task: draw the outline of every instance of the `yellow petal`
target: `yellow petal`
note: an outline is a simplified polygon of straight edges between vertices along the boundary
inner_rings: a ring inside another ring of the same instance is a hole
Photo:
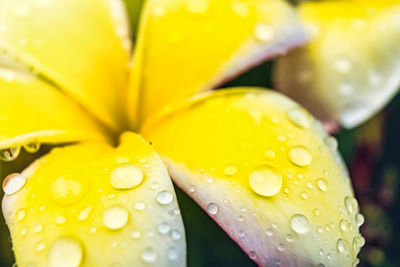
[[[282,0],[253,0],[249,1],[229,0],[212,1],[208,0],[151,0],[146,2],[141,19],[137,46],[135,52],[129,97],[130,103],[131,120],[141,123],[148,115],[170,103],[191,96],[197,92],[211,89],[233,76],[266,59],[285,52],[291,47],[302,43],[306,40],[293,10]],[[138,109],[135,109],[137,100],[139,103]]]
[[[162,156],[169,168],[171,176],[177,185],[190,195],[244,250],[259,266],[274,266],[279,262],[283,266],[350,266],[355,260],[363,239],[359,235],[359,228],[355,218],[361,219],[347,172],[336,149],[336,144],[333,138],[327,136],[319,122],[314,119],[303,109],[289,99],[275,92],[248,88],[225,90],[191,99],[152,119],[144,125],[143,133]]]
[[[400,84],[400,64],[398,59],[400,55],[399,39],[400,33],[400,5],[398,1],[391,0],[379,1],[363,1],[331,1],[309,2],[301,5],[299,9],[301,18],[313,40],[309,45],[285,56],[279,60],[276,75],[277,88],[284,93],[303,104],[319,118],[325,121],[337,120],[345,127],[350,128],[359,125],[380,110],[391,98],[397,91]]]
[[[0,68],[0,159],[8,161],[13,160],[17,156],[21,146],[25,146],[28,151],[34,150],[42,143],[58,143],[89,140],[107,140],[108,133],[102,128],[79,106],[64,95],[57,89],[41,81],[27,72],[17,70],[9,68]]]
[[[127,68],[130,46],[128,25],[125,16],[124,6],[120,0],[39,0],[35,1],[19,0],[2,0],[0,4],[0,49],[13,56],[17,57],[21,62],[55,83],[69,96],[83,105],[94,115],[112,128],[124,127],[125,94],[127,79]]]
[[[35,162],[21,174],[9,176],[2,186],[6,194],[3,203],[3,211],[10,230],[17,264],[21,266],[84,266],[143,266],[150,262],[154,266],[185,266],[185,239],[183,226],[173,187],[167,171],[160,158],[140,136],[132,133],[125,133],[122,138],[122,143],[117,149],[102,143],[93,143],[54,149],[51,153]]]

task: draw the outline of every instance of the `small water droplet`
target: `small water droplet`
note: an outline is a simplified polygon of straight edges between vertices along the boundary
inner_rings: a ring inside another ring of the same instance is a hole
[[[288,111],[288,116],[289,120],[296,126],[305,129],[309,128],[310,124],[310,120],[308,114],[303,110],[299,108],[293,108]]]
[[[180,240],[182,236],[181,232],[179,230],[175,229],[176,230],[172,230],[171,233],[171,238],[174,240]]]
[[[156,183],[152,183],[150,186],[150,189],[154,191],[159,189],[159,184],[155,182]]]
[[[189,187],[189,191],[190,193],[194,193],[196,191],[196,187],[194,185],[190,185]]]
[[[131,232],[131,237],[134,239],[139,239],[141,236],[141,232],[137,230],[135,230]]]
[[[249,256],[252,260],[255,260],[257,257],[257,255],[255,251],[250,251]]]
[[[313,187],[312,181],[311,183],[310,181],[306,183],[306,186],[310,189],[314,188]]]
[[[270,237],[271,236],[273,236],[273,230],[274,229],[270,228],[266,230],[266,235]]]
[[[346,231],[348,227],[348,222],[345,220],[341,220],[339,224],[339,226],[342,231]]]
[[[275,34],[274,33],[273,29],[268,25],[264,23],[260,23],[256,25],[254,29],[254,34],[257,40],[261,41],[262,42],[267,42],[271,41],[274,37]]]
[[[78,219],[79,221],[83,221],[87,219],[89,215],[92,210],[92,206],[89,206],[81,210],[79,214],[78,215]]]
[[[212,215],[216,215],[218,213],[218,209],[219,209],[218,205],[214,203],[210,203],[209,205],[208,203],[207,209],[208,213]]]
[[[336,138],[329,136],[324,139],[325,144],[332,150],[334,151],[337,150],[338,146],[338,142],[337,142]]]
[[[269,160],[273,160],[276,156],[276,152],[272,150],[266,150],[264,154],[267,159]]]
[[[57,216],[55,219],[56,224],[59,224],[60,225],[65,223],[66,222],[66,218],[62,216]]]
[[[167,190],[163,190],[159,192],[158,193],[156,197],[157,202],[162,205],[166,205],[170,204],[173,200],[173,196],[172,193]]]
[[[44,227],[42,224],[38,224],[34,226],[34,231],[33,229],[34,233],[41,233],[43,231]]]
[[[80,242],[74,238],[70,237],[61,237],[54,242],[49,252],[48,257],[48,261],[49,267],[77,267],[81,265],[83,257],[83,250],[82,246]]]
[[[26,211],[25,209],[21,209],[19,210],[18,210],[16,214],[16,218],[18,222],[22,221],[26,216]]]
[[[320,210],[319,209],[315,209],[314,208],[313,213],[315,216],[319,216],[320,214]]]
[[[123,207],[119,206],[114,206],[109,208],[104,212],[102,217],[104,226],[111,230],[117,230],[122,228],[127,224],[129,217],[129,213],[127,209]]]
[[[317,183],[317,185],[318,189],[324,192],[327,191],[328,184],[326,180],[321,178],[322,179],[318,179],[316,183]]]
[[[280,191],[282,187],[283,179],[281,174],[277,172],[277,170],[271,167],[265,165],[261,165],[256,167],[254,171],[249,175],[249,184],[252,190],[257,194],[266,197],[270,197],[276,195]]]
[[[356,222],[357,226],[361,226],[363,225],[365,220],[364,216],[360,213],[357,213],[355,217]]]
[[[337,249],[339,253],[343,253],[345,249],[345,245],[343,240],[342,239],[338,239],[337,244]]]
[[[278,248],[279,251],[284,251],[285,250],[284,245],[283,243],[280,243],[277,248]]]
[[[308,232],[309,230],[309,220],[304,215],[300,214],[295,214],[291,219],[291,226],[294,231],[299,234],[304,234]]]
[[[22,227],[19,233],[21,234],[19,235],[23,237],[26,236],[28,232],[28,228],[24,226],[25,227]]]
[[[298,166],[303,167],[311,164],[312,160],[312,156],[308,149],[304,147],[300,146],[296,146],[298,147],[294,147],[289,150],[289,158],[292,163]]]
[[[208,178],[207,179],[207,183],[210,184],[214,183],[214,179],[210,177]]]
[[[300,195],[301,198],[305,200],[309,198],[309,196],[307,192],[301,192]]]
[[[224,174],[228,176],[232,176],[236,174],[237,172],[237,168],[234,166],[231,165],[227,166],[224,170]]]
[[[293,235],[289,234],[286,236],[286,241],[290,243],[294,241],[294,239]]]
[[[179,256],[179,254],[178,250],[177,250],[174,248],[169,248],[167,252],[168,259],[171,261],[175,261],[178,260]]]
[[[345,204],[346,210],[347,208],[348,213],[352,214],[354,211],[352,201],[352,197],[346,197],[344,202]]]
[[[26,183],[27,181],[26,177],[24,175],[16,173],[15,173],[7,176],[4,180],[2,185],[4,193],[7,195],[11,195],[16,193],[22,189]]]
[[[5,162],[10,162],[15,160],[18,156],[20,152],[21,148],[22,147],[16,146],[18,147],[5,148],[7,149],[0,150],[0,160],[1,160]]]
[[[29,153],[37,153],[35,152],[39,151],[40,147],[40,143],[38,142],[32,142],[24,145],[24,149]]]
[[[287,141],[287,137],[283,135],[278,135],[277,138],[278,141],[282,142],[286,142]]]
[[[168,234],[170,230],[170,226],[166,223],[162,223],[160,224],[159,224],[158,228],[158,232],[161,234]]]
[[[149,247],[146,247],[142,252],[142,260],[147,263],[152,263],[156,261],[157,255],[153,248]]]
[[[142,182],[144,174],[143,173],[142,169],[136,166],[132,165],[123,165],[125,166],[120,166],[113,170],[110,176],[110,181],[113,188],[123,190],[127,189],[131,189],[137,186]]]
[[[41,252],[39,251],[43,251],[45,249],[46,245],[44,242],[39,242],[36,246],[36,251]]]
[[[134,205],[134,208],[139,211],[143,211],[146,207],[146,204],[144,202],[138,201],[140,202],[136,202]]]

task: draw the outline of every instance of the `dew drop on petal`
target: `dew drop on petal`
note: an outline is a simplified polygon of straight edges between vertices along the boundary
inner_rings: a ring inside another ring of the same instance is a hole
[[[18,156],[20,152],[21,149],[18,145],[17,147],[5,148],[7,149],[0,150],[0,160],[4,161],[5,162],[10,162],[15,160]]]
[[[208,203],[207,209],[208,213],[212,215],[216,215],[217,214],[219,209],[218,205],[214,203],[210,203],[209,205]]]
[[[328,190],[327,189],[328,185],[326,180],[324,179],[318,179],[316,183],[317,183],[317,185],[318,189],[324,192]]]
[[[308,149],[304,147],[300,146],[296,146],[298,147],[294,147],[289,150],[289,158],[292,163],[298,166],[303,167],[311,164],[312,160],[312,156]]]
[[[345,249],[344,241],[342,239],[338,239],[337,244],[337,249],[339,253],[343,253]]]
[[[24,145],[24,149],[29,153],[37,153],[35,152],[39,151],[41,144],[38,142],[32,142]]]
[[[355,218],[357,226],[361,226],[363,225],[365,220],[364,216],[360,213],[357,213]]]
[[[148,247],[142,251],[142,255],[141,256],[143,261],[147,263],[152,263],[156,260],[157,256],[156,252],[152,248]]]
[[[79,214],[78,215],[78,219],[79,221],[83,221],[87,219],[89,215],[92,210],[92,206],[89,206],[81,210]]]
[[[294,231],[299,234],[304,234],[308,232],[309,230],[309,220],[304,215],[300,214],[295,214],[291,219],[291,227],[293,230]]]
[[[127,209],[123,207],[119,206],[114,206],[109,208],[104,212],[102,217],[104,226],[111,230],[117,230],[122,228],[127,224],[129,216],[129,213]]]
[[[262,42],[267,42],[271,41],[274,37],[274,32],[272,28],[268,25],[263,23],[260,23],[256,25],[254,29],[254,34],[257,40],[261,41]]]
[[[22,221],[26,216],[26,211],[25,209],[21,209],[19,210],[18,210],[16,214],[16,218],[18,222]]]
[[[7,195],[11,195],[16,193],[23,188],[27,181],[26,177],[24,175],[16,173],[15,173],[7,176],[4,180],[2,185],[4,193]]]
[[[84,252],[82,246],[80,242],[74,238],[70,237],[61,237],[54,242],[49,252],[48,257],[48,261],[49,267],[77,267],[81,265],[83,257]]]
[[[301,128],[305,129],[309,128],[310,124],[310,120],[309,117],[306,112],[299,108],[293,108],[288,111],[288,117],[291,123],[296,126]]]
[[[138,201],[140,202],[136,202],[134,205],[134,208],[139,211],[143,211],[146,207],[146,204],[144,202]]]
[[[174,248],[169,248],[167,252],[168,259],[171,261],[175,261],[178,260],[179,256],[178,250],[177,250]]]
[[[194,185],[190,185],[188,190],[189,190],[190,193],[194,193],[196,191],[196,187]]]
[[[125,189],[131,189],[137,186],[142,182],[144,174],[143,173],[142,169],[136,166],[132,165],[126,165],[118,167],[114,170],[113,170],[110,176],[110,181],[112,186],[116,189],[124,190]]]
[[[258,166],[249,176],[249,184],[252,190],[257,194],[266,197],[270,197],[275,195],[282,189],[283,179],[281,174],[277,172],[277,170],[271,167],[267,166]]]
[[[232,176],[236,174],[237,172],[237,168],[234,166],[231,165],[227,166],[224,170],[224,174],[228,176]]]
[[[137,230],[135,230],[131,232],[131,237],[134,239],[139,239],[141,236],[141,232]]]
[[[160,224],[159,224],[158,228],[158,232],[161,234],[168,234],[170,231],[170,226],[166,223],[162,223]]]
[[[173,197],[172,193],[167,190],[163,190],[159,192],[158,191],[156,198],[157,202],[162,205],[166,205],[171,203],[173,201]]]

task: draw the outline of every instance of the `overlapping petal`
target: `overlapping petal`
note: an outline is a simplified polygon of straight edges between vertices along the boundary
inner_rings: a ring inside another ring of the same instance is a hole
[[[32,1],[18,0],[1,0],[0,5],[0,48],[2,52],[17,58],[21,62],[54,83],[70,97],[85,106],[87,110],[101,120],[111,128],[120,129],[125,127],[125,94],[128,72],[128,61],[130,50],[129,29],[123,4],[120,0],[36,0]]]
[[[295,12],[282,0],[253,0],[249,1],[233,0],[221,0],[217,1],[203,0],[148,0],[142,13],[138,39],[135,52],[129,100],[132,124],[139,124],[150,114],[166,105],[193,95],[194,93],[213,88],[233,76],[266,59],[285,52],[291,47],[305,43],[305,36],[298,22]]]
[[[161,160],[148,144],[138,135],[131,133],[124,133],[119,148],[114,148],[102,143],[91,143],[54,149],[51,153],[35,162],[21,174],[9,176],[3,183],[3,188],[6,194],[3,203],[3,210],[11,233],[16,260],[19,266],[154,266],[185,266],[185,238],[182,222],[172,184]]]
[[[42,143],[58,143],[89,140],[108,140],[111,136],[111,134],[94,121],[82,108],[72,101],[56,88],[40,80],[21,67],[16,65],[14,68],[0,68],[0,159],[7,161],[13,160],[17,156],[21,146],[25,146],[29,151],[34,150]]]
[[[319,1],[303,3],[299,8],[301,18],[311,36],[312,40],[310,44],[280,59],[277,66],[276,79],[278,89],[305,105],[317,117],[327,122],[332,121],[337,121],[347,128],[354,127],[365,121],[381,109],[397,91],[400,84],[400,49],[398,45],[400,33],[400,5],[398,1],[391,0],[377,1],[368,1],[354,0],[352,1]]]
[[[172,179],[206,211],[243,249],[259,266],[350,266],[357,261],[357,254],[364,241],[358,229],[363,220],[354,197],[348,174],[336,149],[335,139],[327,136],[319,122],[312,118],[305,110],[289,99],[275,92],[249,88],[225,90],[193,98],[163,112],[149,120],[141,131],[160,154],[168,166]]]

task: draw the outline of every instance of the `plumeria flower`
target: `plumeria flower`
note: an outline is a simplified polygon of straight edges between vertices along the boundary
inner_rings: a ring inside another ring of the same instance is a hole
[[[400,49],[398,45],[400,33],[400,2],[395,0],[351,0],[349,1],[324,1],[306,2],[299,5],[298,11],[311,41],[308,45],[290,54],[279,59],[275,78],[278,89],[303,104],[315,115],[329,125],[340,124],[346,128],[351,128],[359,125],[381,110],[397,91],[400,85],[399,64]]]
[[[18,266],[186,266],[185,234],[179,208],[170,178],[202,207],[259,266],[350,266],[357,263],[357,255],[364,241],[358,230],[363,220],[353,193],[349,176],[338,152],[336,140],[326,135],[320,123],[295,102],[280,94],[258,88],[237,88],[199,93],[213,88],[255,64],[305,42],[306,38],[295,12],[287,3],[279,0],[219,1],[193,0],[147,0],[141,12],[139,29],[132,55],[130,32],[123,4],[118,0],[1,0],[0,5],[0,158],[6,162],[14,160],[22,149],[35,153],[42,144],[62,145],[35,161],[21,173],[10,174],[3,182],[4,197],[2,208],[9,229]]]

